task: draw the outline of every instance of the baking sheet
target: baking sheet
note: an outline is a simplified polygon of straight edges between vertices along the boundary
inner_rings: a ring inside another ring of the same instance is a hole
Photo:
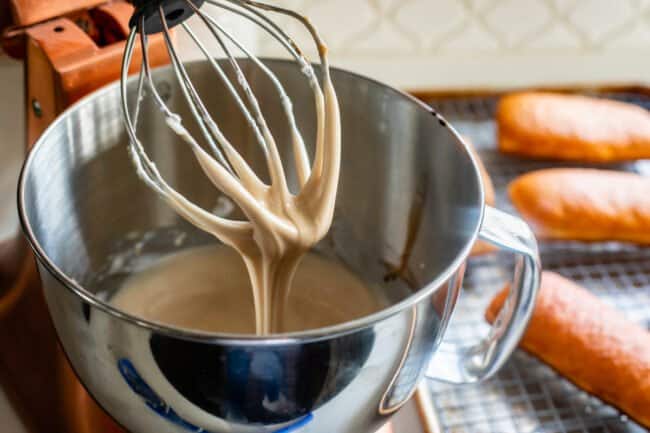
[[[438,424],[437,429],[441,432],[466,433],[598,433],[617,432],[634,433],[647,431],[610,406],[578,389],[540,361],[519,349],[495,377],[481,384],[458,386],[427,380],[426,388],[430,393]],[[540,253],[544,268],[555,271],[586,287],[605,301],[622,311],[629,318],[650,329],[650,249],[617,243],[541,242]],[[518,175],[536,169],[559,166],[588,166],[583,164],[530,161],[501,155],[496,148],[493,117],[498,97],[477,97],[428,99],[429,103],[446,117],[461,133],[472,140],[492,177],[497,195],[497,208],[516,214],[506,195],[507,184]],[[470,260],[461,297],[447,334],[450,340],[470,341],[485,335],[489,329],[482,316],[489,301],[512,274],[513,258],[510,254],[498,252]],[[636,103],[650,110],[650,96],[629,92],[595,93],[594,95]],[[637,163],[595,166],[603,168],[633,171],[650,175],[650,163],[643,161]]]

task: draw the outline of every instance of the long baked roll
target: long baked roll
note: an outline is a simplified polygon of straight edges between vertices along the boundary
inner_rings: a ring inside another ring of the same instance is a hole
[[[588,241],[605,241],[609,240],[630,242],[642,244],[650,244],[650,178],[636,174],[608,170],[555,168],[536,171],[523,175],[512,182],[509,187],[510,199],[523,217],[531,226],[538,237],[550,239],[570,239]]]
[[[610,162],[650,158],[650,113],[643,108],[627,103],[581,96],[536,92],[526,92],[507,95],[500,100],[497,110],[498,143],[501,152],[532,158],[594,162]]]
[[[576,385],[618,408],[646,427],[650,427],[650,332],[625,318],[621,313],[609,306],[585,289],[556,273],[545,271],[542,275],[541,284],[534,312],[521,342],[520,346],[552,367]],[[493,299],[486,312],[486,319],[492,323],[503,305],[508,292],[506,288]]]

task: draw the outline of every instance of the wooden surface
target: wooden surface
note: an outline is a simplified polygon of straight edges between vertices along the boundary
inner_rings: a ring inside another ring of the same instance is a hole
[[[424,433],[441,433],[441,429],[439,420],[435,410],[430,391],[429,392],[428,387],[423,381],[419,386],[413,398],[414,399],[420,422]]]

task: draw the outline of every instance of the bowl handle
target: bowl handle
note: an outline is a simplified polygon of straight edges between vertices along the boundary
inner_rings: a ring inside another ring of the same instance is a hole
[[[425,373],[428,378],[454,383],[473,383],[490,377],[505,363],[517,345],[524,332],[533,311],[540,280],[541,267],[536,240],[528,225],[520,219],[499,210],[486,206],[483,224],[478,236],[504,250],[512,251],[516,256],[516,262],[513,279],[506,302],[489,333],[483,340],[469,347],[443,341],[433,356]]]

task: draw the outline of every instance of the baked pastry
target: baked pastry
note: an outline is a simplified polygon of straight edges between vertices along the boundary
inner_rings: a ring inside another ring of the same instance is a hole
[[[497,110],[498,140],[499,148],[502,152],[532,158],[594,162],[610,162],[650,158],[650,112],[640,107],[627,103],[581,96],[534,92],[526,92],[507,95],[500,100]]]
[[[468,137],[463,137],[464,141],[468,144],[468,148],[476,160],[480,176],[482,180],[484,188],[484,197],[486,205],[494,206],[495,202],[495,192],[493,183],[478,153],[477,153],[473,144]],[[470,254],[473,256],[485,254],[493,251],[497,249],[494,245],[484,241],[478,240],[473,247]]]
[[[463,136],[463,140],[467,143],[469,151],[476,160],[480,176],[483,182],[485,199],[485,203],[490,206],[494,206],[495,202],[495,192],[493,183],[487,171],[487,170],[474,146],[470,139],[467,137]]]
[[[551,239],[570,239],[588,241],[605,241],[610,240],[630,242],[642,244],[650,244],[650,178],[636,174],[608,170],[561,168],[555,168],[536,171],[523,175],[512,182],[509,187],[510,199],[523,217],[528,222],[539,237]]]
[[[556,273],[545,271],[542,275],[541,285],[535,308],[527,329],[520,343],[521,347],[548,364],[573,383],[601,399],[615,406],[646,427],[650,427],[650,332],[635,323],[628,321],[621,313],[609,306],[585,289]],[[504,303],[507,293],[505,289],[493,299],[486,312],[486,319],[492,323]]]

